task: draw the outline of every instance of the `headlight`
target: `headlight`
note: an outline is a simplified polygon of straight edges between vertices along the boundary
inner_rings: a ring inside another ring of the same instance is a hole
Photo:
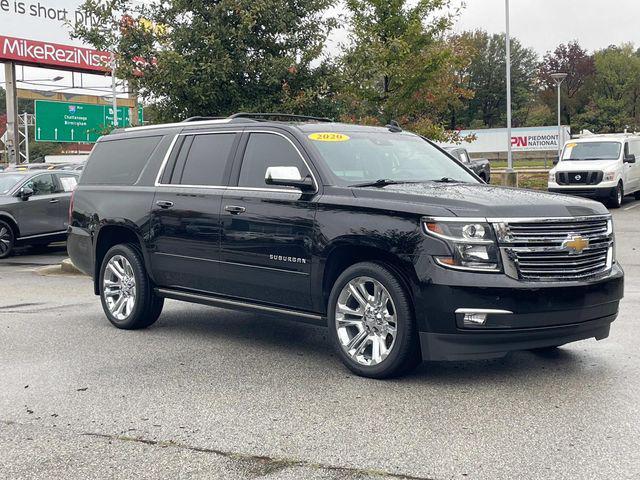
[[[603,177],[603,181],[614,181],[616,177],[616,172],[605,172]]]
[[[453,219],[438,219],[428,218],[423,220],[423,228],[427,234],[445,241],[451,249],[451,255],[446,257],[440,256],[434,258],[439,265],[450,268],[473,271],[484,271],[495,272],[500,270],[499,252],[492,227],[483,219],[472,219],[464,221]]]
[[[549,172],[548,181],[550,183],[554,183],[555,181],[555,172]]]

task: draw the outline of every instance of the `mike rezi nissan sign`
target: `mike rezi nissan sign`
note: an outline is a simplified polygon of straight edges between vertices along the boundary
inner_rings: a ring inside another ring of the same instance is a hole
[[[83,0],[0,0],[0,60],[11,61],[21,64],[91,73],[109,72],[110,54],[88,48],[77,40],[69,38],[69,24],[79,24],[92,25],[93,19],[82,10]]]

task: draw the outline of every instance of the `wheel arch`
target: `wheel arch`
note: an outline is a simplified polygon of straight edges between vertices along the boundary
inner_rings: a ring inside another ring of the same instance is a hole
[[[390,251],[379,245],[369,244],[364,245],[360,243],[342,240],[336,243],[327,249],[322,268],[319,290],[322,296],[318,299],[322,313],[326,314],[327,305],[332,288],[339,275],[352,265],[364,262],[378,263],[390,269],[398,278],[410,297],[412,308],[414,308],[414,286],[418,281],[414,266],[409,258]]]
[[[147,272],[149,272],[149,265],[148,258],[143,239],[139,232],[131,226],[124,224],[108,224],[101,227],[95,235],[94,250],[94,270],[93,274],[94,286],[94,294],[99,295],[99,282],[100,270],[104,257],[109,249],[118,244],[133,244],[139,248],[142,254]]]
[[[0,220],[6,221],[12,228],[14,232],[15,237],[16,241],[18,239],[20,235],[20,231],[17,220],[9,213],[4,211],[0,211]]]

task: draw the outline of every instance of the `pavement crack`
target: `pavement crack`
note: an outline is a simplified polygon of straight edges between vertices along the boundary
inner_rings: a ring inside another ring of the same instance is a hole
[[[171,447],[190,451],[218,455],[233,460],[249,464],[259,468],[253,470],[261,476],[269,474],[288,468],[301,467],[334,472],[356,478],[362,476],[378,476],[401,480],[436,480],[432,478],[395,473],[381,470],[360,468],[327,464],[289,458],[281,458],[228,451],[212,448],[194,446],[172,441],[153,440],[140,437],[133,437],[127,436],[85,432],[80,435],[114,441],[131,442],[160,447]]]

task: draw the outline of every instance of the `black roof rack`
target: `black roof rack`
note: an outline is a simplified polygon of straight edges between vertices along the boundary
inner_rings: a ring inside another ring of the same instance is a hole
[[[186,123],[199,121],[216,120],[223,119],[226,117],[220,117],[200,116],[194,116],[186,119],[181,122],[182,123]]]
[[[289,119],[295,121],[309,121],[328,122],[332,122],[333,120],[329,118],[291,114],[281,113],[260,113],[240,112],[232,115],[228,117],[230,119],[243,118],[259,120],[264,121],[268,118],[284,118]]]

